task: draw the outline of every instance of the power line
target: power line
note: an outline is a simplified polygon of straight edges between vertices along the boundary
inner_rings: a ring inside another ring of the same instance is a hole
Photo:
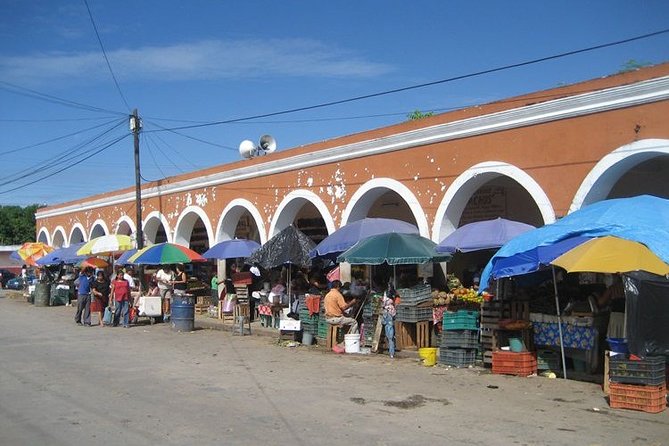
[[[382,96],[451,82],[535,64],[547,61],[615,46],[653,37],[664,34],[669,33],[669,28],[658,31],[621,40],[570,51],[522,62],[511,64],[430,82],[404,87],[333,101],[318,104],[279,111],[213,122],[168,128],[152,131],[172,131],[213,126],[293,113],[298,112],[316,109],[378,97]]]
[[[110,113],[118,115],[127,116],[127,113],[120,112],[101,108],[65,99],[24,87],[5,81],[0,80],[0,88],[11,93],[44,101],[55,104],[83,110],[95,112]]]
[[[86,141],[84,141],[66,149],[58,154],[34,164],[22,170],[15,172],[4,178],[4,182],[0,183],[0,187],[6,185],[22,180],[32,175],[40,174],[58,167],[58,165],[70,162],[80,156],[79,151],[84,147],[94,142],[124,123],[120,122],[112,127]],[[96,149],[88,149],[89,152]]]
[[[163,127],[156,123],[155,122],[147,121],[148,123],[160,128],[161,129],[165,130],[185,138],[189,139],[209,145],[221,148],[232,151],[237,152],[238,149],[228,146],[208,141],[195,137],[176,131],[178,130]],[[196,126],[197,127],[203,127],[206,125]],[[156,130],[152,131],[156,133]],[[191,128],[190,126],[186,128]],[[151,132],[150,130],[147,132]]]
[[[0,191],[0,195],[15,191],[29,186],[58,174],[63,172],[75,166],[80,164],[105,150],[129,136],[129,134],[124,134],[114,140],[113,141],[94,152],[89,154],[78,161],[68,165],[61,169],[55,172],[50,173],[28,183],[9,189],[2,191]]]
[[[166,141],[157,133],[153,135],[149,134],[145,135],[149,138],[155,136],[155,138],[169,149],[179,157],[186,163],[190,166],[197,169],[200,166],[195,165],[189,158],[185,156],[179,151]],[[160,148],[160,147],[157,143],[156,146],[162,152],[160,153],[164,153]]]
[[[101,49],[108,68],[111,75],[114,83],[119,94],[129,112],[131,108],[122,92],[119,84],[115,75],[113,71],[105,49],[101,39],[95,22],[87,0],[83,0],[85,5],[88,12],[89,17],[94,30]]]
[[[97,121],[105,119],[109,119],[112,117],[108,116],[107,117],[87,118],[73,118],[51,119],[0,119],[0,122],[23,123],[46,123],[69,122],[94,121]]]
[[[33,148],[50,143],[64,139],[69,137],[78,135],[86,132],[92,130],[108,125],[113,122],[117,122],[116,118],[115,120],[110,121],[106,121],[105,123],[100,124],[81,130],[47,140],[13,149],[10,149],[3,152],[0,152],[0,156],[24,150]],[[125,121],[121,121],[122,124]]]

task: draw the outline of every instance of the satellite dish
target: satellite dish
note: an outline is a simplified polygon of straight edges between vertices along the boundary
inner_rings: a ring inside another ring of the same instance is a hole
[[[275,139],[270,135],[263,135],[260,139],[259,145],[259,149],[260,149],[266,153],[271,153],[275,151],[277,147],[277,144]]]
[[[239,148],[239,152],[242,157],[248,159],[252,158],[255,154],[256,149],[255,145],[252,141],[248,140],[245,140],[240,143]]]

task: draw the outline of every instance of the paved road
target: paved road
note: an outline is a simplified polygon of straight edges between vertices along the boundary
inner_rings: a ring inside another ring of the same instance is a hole
[[[536,377],[525,379],[492,375],[477,369],[424,368],[411,359],[392,360],[381,356],[334,355],[315,348],[289,348],[276,346],[271,339],[258,337],[234,337],[224,331],[200,330],[190,334],[173,333],[163,324],[126,329],[75,326],[70,307],[38,308],[16,300],[0,297],[0,445],[167,445],[246,444],[300,445],[349,443],[371,445],[401,444],[526,445],[601,445],[668,444],[669,412],[656,415],[609,409],[597,385]]]

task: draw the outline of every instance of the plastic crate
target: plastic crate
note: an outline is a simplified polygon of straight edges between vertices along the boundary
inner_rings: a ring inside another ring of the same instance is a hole
[[[633,360],[627,359],[622,355],[617,355],[610,358],[609,367],[609,378],[611,382],[629,384],[634,384],[654,386],[658,386],[664,384],[666,378],[665,357],[648,357],[643,360]]]
[[[493,351],[492,356],[492,370],[493,374],[505,374],[519,376],[529,376],[537,373],[537,359],[533,352],[521,352]]]
[[[635,410],[651,413],[660,413],[666,409],[666,386],[663,384],[658,386],[636,385],[630,385],[615,383],[611,383],[609,387],[609,401],[610,407],[615,408]]]
[[[448,312],[443,314],[442,326],[444,330],[478,330],[478,312],[464,310],[460,310],[454,313]]]
[[[559,370],[559,356],[557,352],[550,350],[537,350],[537,370]]]
[[[427,321],[432,320],[433,314],[432,307],[419,307],[401,304],[396,307],[397,312],[396,315],[396,320],[403,322],[414,322]]]
[[[422,285],[411,288],[407,288],[397,289],[397,293],[399,294],[401,303],[404,304],[413,304],[413,305],[427,301],[432,298],[431,294],[432,290],[430,285]]]
[[[479,340],[479,334],[478,330],[451,330],[442,332],[440,346],[444,348],[456,348],[475,349],[479,349],[480,345]]]
[[[439,363],[445,365],[457,367],[467,367],[475,364],[477,349],[440,348],[439,357]]]

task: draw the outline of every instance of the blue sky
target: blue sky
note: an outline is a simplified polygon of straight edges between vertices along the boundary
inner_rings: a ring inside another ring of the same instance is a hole
[[[669,1],[477,1],[362,1],[159,1],[87,0],[124,100],[143,117],[145,131],[141,137],[142,175],[147,181],[241,159],[236,148],[243,139],[257,140],[263,133],[275,136],[280,150],[404,121],[411,110],[444,111],[616,73],[629,60],[657,63],[669,60],[669,34],[547,62],[463,80],[320,109],[241,122],[173,132],[160,130],[192,124],[233,119],[308,106],[453,77],[606,43],[669,28]],[[129,111],[111,76],[83,0],[2,0],[0,10],[0,204],[54,204],[134,184],[132,142],[125,117]],[[77,104],[77,108],[56,104],[56,97]],[[106,149],[102,148],[124,135],[129,136]],[[84,156],[100,150],[98,154],[82,162]]]

